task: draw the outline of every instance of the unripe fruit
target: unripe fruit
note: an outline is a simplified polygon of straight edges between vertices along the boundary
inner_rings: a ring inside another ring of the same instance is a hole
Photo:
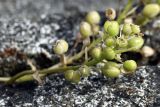
[[[118,35],[119,33],[119,26],[115,24],[116,25],[113,24],[109,26],[108,31],[109,36],[113,37]]]
[[[65,75],[65,79],[69,81],[74,83],[78,83],[80,80],[80,73],[76,71],[72,70],[68,70],[67,72],[66,70],[64,77]]]
[[[82,22],[80,25],[80,31],[82,38],[86,38],[92,35],[92,31],[91,26],[90,24],[86,22]]]
[[[91,54],[92,58],[93,58],[97,60],[101,59],[101,55],[102,51],[100,47],[96,47],[91,50]]]
[[[114,59],[116,54],[112,48],[104,48],[103,52],[102,53],[102,57],[107,60],[113,60]]]
[[[131,25],[127,23],[123,25],[123,27],[122,32],[126,35],[130,35],[132,32]]]
[[[103,69],[103,71],[102,71],[105,76],[111,78],[115,78],[119,76],[120,74],[120,70],[116,67],[112,67],[114,66],[107,68],[108,69]]]
[[[92,11],[88,13],[86,17],[86,21],[92,25],[95,24],[99,24],[100,20],[100,16],[98,12],[96,11]]]
[[[121,48],[124,48],[128,46],[128,40],[126,39],[117,39],[116,42],[117,46]]]
[[[107,21],[106,21],[104,25],[104,29],[109,35],[109,36],[113,37],[118,35],[119,33],[119,26],[118,22],[114,21],[109,21],[111,22]]]
[[[79,69],[80,72],[82,77],[88,77],[90,74],[90,70],[88,66],[85,65]]]
[[[144,42],[143,38],[141,37],[135,37],[131,38],[128,42],[129,49],[130,48],[135,48],[132,50],[138,50],[143,46]]]
[[[114,46],[115,42],[116,41],[112,38],[108,38],[105,40],[105,44],[107,47],[111,47]]]
[[[117,63],[116,62],[108,61],[108,63],[107,61],[102,69],[108,69],[110,67],[117,67],[118,68],[119,67]]]
[[[97,35],[98,34],[100,30],[100,26],[98,25],[93,25],[92,28],[93,35]]]
[[[108,27],[111,25],[111,21],[106,21],[104,24],[104,29],[106,33],[108,31]]]
[[[73,75],[75,71],[73,70],[69,70],[65,72],[65,76],[64,74],[66,80],[68,81],[72,81]]]
[[[135,71],[137,67],[137,63],[133,60],[128,60],[123,63],[123,67],[126,71],[130,71],[131,72]]]
[[[149,18],[153,18],[159,14],[160,12],[160,6],[157,4],[147,4],[144,8],[142,12],[144,16]]]
[[[75,71],[73,74],[72,81],[70,82],[77,83],[79,82],[81,77],[80,73]]]
[[[63,54],[68,51],[68,43],[64,40],[57,40],[56,43],[53,48],[54,52],[59,55]]]
[[[133,34],[137,34],[140,33],[140,27],[138,25],[132,24],[131,26],[132,32]]]

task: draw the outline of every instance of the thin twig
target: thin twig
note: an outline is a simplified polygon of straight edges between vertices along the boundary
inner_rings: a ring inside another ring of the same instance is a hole
[[[126,17],[126,15],[131,8],[132,6],[132,4],[134,0],[128,0],[128,2],[125,7],[121,14],[119,16],[117,20],[119,24],[120,22],[121,24],[122,20]]]
[[[67,67],[62,67],[58,68],[48,69],[41,70],[40,69],[39,74],[44,74],[44,75],[56,73],[60,73],[65,71],[68,70],[73,69],[73,70],[78,68],[78,66],[69,66]],[[28,71],[24,71],[20,73],[19,73],[11,78],[11,79],[6,82],[6,84],[12,84],[18,79],[26,75],[29,75],[35,73],[31,70],[26,70]]]

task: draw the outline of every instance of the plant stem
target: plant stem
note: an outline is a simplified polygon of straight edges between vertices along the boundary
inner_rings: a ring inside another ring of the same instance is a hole
[[[40,70],[39,73],[41,76],[43,73],[43,77],[44,76],[48,74],[58,73],[65,72],[63,71],[74,69],[72,70],[78,69],[79,66],[70,66],[66,67],[62,67],[58,68],[48,69]],[[18,73],[18,74],[14,76],[10,79],[7,81],[6,80],[6,84],[13,84],[16,80],[20,78],[22,79],[23,81],[21,82],[25,81],[27,78],[27,80],[31,80],[30,75],[34,73],[32,70],[26,70],[28,71],[24,71],[20,73]],[[27,76],[25,78],[21,78],[22,77],[25,76]],[[17,81],[20,82],[20,81],[21,80]]]
[[[32,80],[34,80],[29,76],[34,73],[32,70],[28,70],[26,71],[21,72],[7,80],[8,79],[4,80],[2,79],[3,82],[6,82],[6,84],[13,84],[17,79],[18,81],[19,82],[27,81]],[[79,66],[70,66],[62,67],[56,66],[58,67],[51,67],[47,69],[41,70],[39,72],[40,76],[42,73],[44,77],[46,75],[48,74],[59,73],[64,72],[68,70],[75,70],[79,68]],[[80,57],[86,52],[82,51],[80,53],[72,57],[68,60],[67,59],[67,63],[70,63],[74,60],[76,60],[80,58]],[[97,61],[99,60],[92,60],[90,61],[85,63],[85,65],[90,66],[94,65],[101,61],[102,60]],[[89,50],[90,49],[94,46],[101,41],[101,39],[97,39],[96,41],[89,46]],[[26,76],[25,78],[21,78],[21,77],[25,76]],[[61,65],[61,64],[62,63],[58,64]],[[28,75],[28,79],[27,77]],[[19,79],[20,78],[22,79]]]
[[[125,7],[121,14],[119,16],[117,20],[119,24],[120,22],[121,24],[122,20],[126,17],[126,15],[131,8],[132,6],[132,4],[134,0],[128,0],[128,2]]]
[[[34,72],[31,70],[27,70],[29,71],[24,71],[16,75],[11,78],[9,77],[5,77],[1,79],[0,77],[0,81],[5,82],[6,82],[7,85],[12,84],[15,82],[20,83],[25,81],[29,81],[33,80],[33,76],[32,75]],[[43,77],[47,75],[48,74],[60,73],[64,72],[68,70],[75,70],[79,68],[79,66],[66,66],[68,67],[63,67],[48,69],[41,70],[39,71],[40,77]],[[86,63],[85,64],[85,65],[90,66],[97,64],[97,63],[101,61],[99,60],[100,61],[95,60],[92,60]]]
[[[62,54],[61,56],[60,54],[60,59],[63,66],[66,66],[66,58],[64,54]]]
[[[5,82],[11,79],[11,77],[0,77],[0,82]]]
[[[85,61],[88,62],[88,50],[86,45],[85,50]]]
[[[100,60],[96,60],[94,59],[88,62],[85,62],[84,65],[91,66],[96,64],[100,62],[101,61],[102,61],[102,59]]]
[[[67,70],[71,70],[71,69],[75,70],[79,68],[79,66],[71,66],[63,67],[63,62],[62,64],[61,62],[57,64],[50,67],[46,69],[41,70],[40,69],[39,74],[44,74],[44,76],[48,74],[58,73],[65,72]],[[11,76],[9,80],[8,78],[8,80],[4,78],[5,79],[0,80],[1,81],[5,82],[7,84],[12,84],[18,80],[19,79],[20,80],[17,82],[22,82],[21,80],[25,81],[25,79],[23,78],[24,79],[20,79],[18,78],[22,78],[21,77],[30,75],[34,73],[33,70],[27,70],[22,72],[21,72],[12,77]],[[82,51],[75,55],[69,58],[70,57],[66,57],[66,64],[70,64],[74,62],[73,61],[80,59],[85,53],[85,50],[82,50]],[[91,43],[88,47],[87,50],[88,51],[94,47],[95,46],[102,41],[102,37],[104,40],[107,36],[103,36],[103,34],[101,38],[99,38]],[[91,61],[91,62],[86,63],[86,65],[95,65],[96,63],[95,61]],[[32,78],[29,77],[27,78],[28,77],[25,77],[26,79],[31,80]],[[31,79],[28,79],[28,78],[30,78]]]
[[[130,48],[127,48],[114,51],[117,53],[115,54],[120,54],[125,52],[132,51],[136,48],[134,47]]]
[[[17,79],[16,79],[15,83],[22,83],[23,82],[35,80],[35,77],[34,79],[33,74],[28,74],[30,75],[26,75],[21,77]],[[46,75],[43,74],[39,74],[39,77],[40,79]],[[39,81],[38,80],[38,82],[39,82]]]
[[[79,59],[85,54],[85,50],[82,50],[82,51],[75,55],[69,58],[69,57],[70,56],[66,57],[67,62],[66,60],[66,64],[70,64],[74,62],[72,61],[75,61]],[[102,34],[102,37],[97,39],[90,44],[87,48],[87,52],[88,51],[94,47],[95,46],[102,41],[102,38],[105,40],[107,36],[103,36]],[[48,69],[57,68],[59,67],[62,66],[62,63],[58,63],[58,64],[52,66]]]

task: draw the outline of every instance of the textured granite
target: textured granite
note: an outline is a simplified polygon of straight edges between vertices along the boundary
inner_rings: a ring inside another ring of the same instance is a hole
[[[64,80],[63,74],[55,75],[50,75],[49,77],[45,78],[43,85],[39,86],[34,85],[36,84],[30,83],[11,87],[1,86],[0,95],[0,106],[3,107],[59,107],[159,107],[160,105],[160,77],[159,79],[160,71],[160,67],[152,66],[145,66],[147,67],[141,66],[137,71],[135,75],[131,76],[125,76],[127,77],[120,76],[120,78],[116,80],[109,79],[104,77],[100,74],[93,70],[92,74],[89,78],[85,79],[82,79],[82,80],[78,85],[69,83],[68,82]]]

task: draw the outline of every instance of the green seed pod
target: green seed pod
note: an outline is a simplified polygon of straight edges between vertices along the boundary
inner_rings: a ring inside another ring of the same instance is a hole
[[[119,33],[119,26],[118,22],[114,21],[111,21],[111,25],[108,26],[107,32],[109,35],[109,36],[113,37],[118,35]]]
[[[138,25],[132,24],[131,26],[132,32],[133,34],[137,34],[140,33],[140,27]]]
[[[79,82],[81,77],[80,73],[75,71],[73,74],[72,81],[70,82],[77,83]]]
[[[126,35],[130,35],[132,32],[131,25],[127,23],[123,25],[123,27],[122,32]]]
[[[121,39],[117,39],[116,42],[117,46],[121,48],[124,48],[128,46],[128,40],[124,38],[123,39],[119,38]]]
[[[92,11],[88,13],[86,17],[86,21],[92,25],[97,24],[101,23],[100,22],[100,16],[98,12],[96,11]]]
[[[145,17],[152,18],[156,17],[160,12],[160,6],[157,4],[147,4],[144,8],[142,12]]]
[[[102,57],[107,60],[113,60],[114,59],[116,54],[112,48],[104,48],[103,52],[102,53]]]
[[[86,38],[92,35],[92,31],[91,26],[90,24],[86,22],[82,22],[80,25],[80,31],[82,38]]]
[[[69,70],[67,71],[66,71],[64,75],[66,80],[68,81],[72,81],[73,75],[75,71],[73,70]]]
[[[141,37],[135,37],[131,38],[128,42],[129,49],[130,48],[135,48],[132,50],[136,50],[134,51],[138,50],[143,46],[144,42],[143,38]]]
[[[103,69],[103,71],[102,71],[105,76],[111,78],[117,78],[120,74],[120,70],[116,67],[112,67],[114,66],[107,68],[108,69]]]
[[[137,63],[133,60],[128,60],[123,63],[123,68],[127,71],[131,72],[135,71],[137,67]]]
[[[53,47],[54,52],[59,55],[63,54],[68,51],[68,47],[69,47],[67,42],[64,40],[57,40],[55,45]]]
[[[101,59],[101,55],[102,51],[100,47],[96,47],[91,50],[91,54],[92,58],[93,58],[97,60]]]
[[[100,30],[100,26],[98,25],[93,25],[92,28],[93,35],[98,35],[98,34]]]
[[[108,31],[108,27],[111,25],[111,21],[106,21],[104,24],[104,29],[106,33]]]
[[[105,44],[107,47],[111,47],[115,45],[115,40],[112,38],[110,37],[105,40]]]
[[[119,66],[116,62],[108,61],[108,63],[107,61],[102,69],[103,70],[104,69],[108,69],[110,67],[114,67],[119,68]]]
[[[80,72],[82,77],[88,77],[90,74],[90,70],[88,66],[85,65],[79,69]]]

